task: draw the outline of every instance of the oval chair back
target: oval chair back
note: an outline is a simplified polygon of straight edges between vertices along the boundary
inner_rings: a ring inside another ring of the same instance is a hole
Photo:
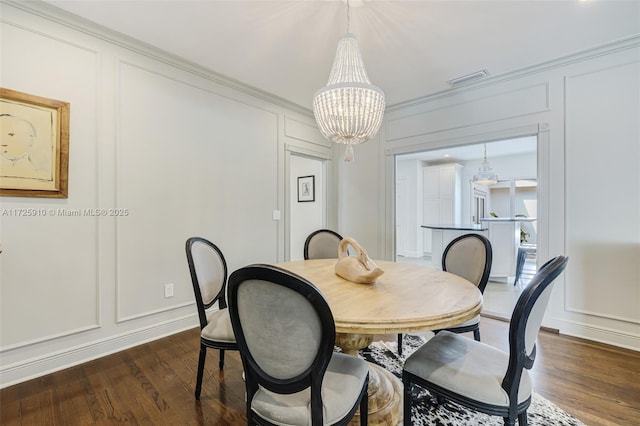
[[[466,234],[458,237],[451,241],[447,246],[443,254],[442,261],[442,269],[446,271],[462,277],[473,283],[483,292],[488,282],[492,263],[492,247],[490,241],[484,236],[477,234]]]
[[[312,232],[305,241],[304,248],[304,260],[315,259],[325,259],[338,258],[338,246],[343,237],[336,232],[328,229],[322,229]]]
[[[250,265],[234,272],[229,279],[229,307],[233,328],[236,335],[245,375],[248,424],[299,424],[304,425],[347,424],[359,407],[366,413],[367,396],[368,368],[363,360],[349,355],[334,353],[335,335],[335,323],[329,306],[319,290],[307,280],[286,270],[270,265]],[[299,394],[307,389],[309,394]]]

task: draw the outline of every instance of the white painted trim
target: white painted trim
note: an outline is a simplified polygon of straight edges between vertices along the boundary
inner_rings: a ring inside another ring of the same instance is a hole
[[[426,254],[417,251],[413,251],[409,250],[411,251],[406,251],[403,253],[402,254],[398,253],[397,255],[410,258],[420,258],[424,256]]]
[[[0,365],[0,388],[2,388],[37,377],[77,365],[92,360],[171,335],[194,328],[198,326],[196,314],[190,314],[182,317],[112,336],[86,344],[79,345],[59,351],[7,365]]]
[[[385,155],[393,155],[406,154],[429,150],[433,150],[448,147],[483,143],[498,140],[515,138],[524,135],[534,135],[538,133],[540,126],[539,124],[529,124],[531,125],[520,126],[494,130],[490,131],[481,131],[463,136],[443,138],[432,142],[390,147],[385,149]],[[454,131],[461,128],[457,127],[449,130]]]
[[[597,327],[580,322],[575,321],[571,321],[555,318],[550,321],[552,328],[559,329],[561,334],[569,336],[581,338],[628,349],[636,351],[640,351],[640,335],[631,333],[624,333],[610,328],[599,326]]]
[[[387,260],[394,259],[396,255],[395,238],[395,155],[436,149],[444,147],[457,146],[471,144],[477,144],[487,141],[513,138],[530,135],[537,135],[540,146],[541,128],[547,133],[545,146],[549,147],[548,123],[533,123],[528,125],[500,129],[490,132],[481,132],[454,138],[444,139],[433,143],[394,147],[385,149],[382,156],[385,161],[381,161],[380,174],[384,182],[380,185],[386,189],[386,201],[381,208],[380,214],[382,218],[383,234],[383,243],[388,238],[388,244],[382,246]],[[538,194],[538,209],[543,208],[548,209],[549,200],[541,201],[540,188]],[[538,243],[543,246],[542,252],[548,252],[548,240]],[[545,221],[540,221],[538,233],[542,230],[548,233],[548,229],[542,227]],[[537,172],[551,173],[547,167],[539,170]],[[549,175],[542,178],[543,182],[549,182]],[[549,197],[549,191],[542,191],[543,196]],[[538,152],[538,163],[544,161]],[[546,227],[548,228],[550,222],[546,219]],[[542,177],[538,174],[538,180]]]
[[[640,46],[640,34],[634,35],[615,40],[595,46],[577,53],[573,53],[551,60],[547,61],[507,73],[488,76],[476,83],[470,83],[462,87],[449,89],[429,95],[387,106],[386,112],[391,112],[408,108],[439,99],[443,99],[481,88],[499,84],[512,80],[562,67],[589,59],[619,52],[633,47]]]
[[[0,354],[6,352],[29,346],[30,346],[54,340],[65,337],[74,335],[101,328],[99,324],[91,325],[61,332],[25,341],[20,342],[13,344],[4,346],[0,348]]]
[[[318,149],[313,149],[301,147],[300,146],[287,143],[285,145],[285,149],[287,152],[292,153],[299,155],[306,156],[316,159],[327,160],[332,161],[332,152],[330,149],[326,149],[326,147]],[[312,146],[314,148],[317,146]]]
[[[3,3],[82,33],[95,37],[145,57],[153,59],[229,88],[307,116],[313,117],[312,111],[295,103],[239,81],[228,77],[145,43],[117,32],[101,27],[90,21],[43,2],[24,2],[12,0],[3,0]]]
[[[164,308],[152,310],[124,317],[125,316],[120,316],[120,305],[118,305],[118,315],[115,322],[118,324],[150,316],[183,308],[191,306],[195,306],[195,302],[183,302],[185,303],[169,306]]]
[[[323,213],[323,220],[328,228],[335,229],[335,224],[331,212],[335,210],[335,206],[332,188],[335,187],[335,183],[333,168],[333,151],[325,149],[318,145],[309,144],[309,147],[301,147],[286,142],[285,147],[284,172],[284,181],[286,186],[290,180],[291,172],[291,155],[296,155],[320,161],[324,170],[324,180],[321,184],[325,195],[325,210]],[[291,232],[290,228],[291,202],[291,191],[285,190],[284,200],[285,206],[284,247],[285,261],[290,260],[291,249],[290,244]],[[315,148],[320,148],[317,152]]]

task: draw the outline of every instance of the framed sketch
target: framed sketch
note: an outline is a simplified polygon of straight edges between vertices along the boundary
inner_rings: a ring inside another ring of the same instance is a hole
[[[69,125],[70,111],[69,103],[28,94],[0,87],[0,196],[68,198]]]
[[[298,177],[298,202],[315,202],[315,175],[308,176]]]

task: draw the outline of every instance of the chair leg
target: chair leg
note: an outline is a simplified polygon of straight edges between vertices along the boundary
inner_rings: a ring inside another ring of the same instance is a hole
[[[221,370],[223,370],[224,366],[224,363],[225,351],[221,349],[220,351],[219,368]]]
[[[200,399],[201,388],[202,382],[205,363],[206,357],[206,347],[201,344],[200,349],[198,367],[197,374],[197,378],[195,392],[195,399],[198,400]]]
[[[398,354],[401,355],[402,355],[403,338],[403,334],[399,332],[397,340],[398,342]]]
[[[503,418],[504,422],[504,425],[507,426],[515,426],[515,419],[510,419],[509,417],[505,417]]]
[[[518,417],[518,425],[521,426],[527,426],[528,424],[527,414],[526,409],[525,411],[519,414]]]
[[[360,425],[363,426],[367,426],[368,424],[368,391],[365,391],[362,397],[360,404]]]
[[[479,342],[480,342],[480,332],[479,328],[473,331],[474,337],[475,340]]]
[[[523,248],[519,247],[518,249],[516,262],[516,269],[514,281],[513,285],[515,286],[517,283],[519,279],[522,272],[526,257],[527,253],[525,252]]]
[[[407,380],[403,380],[404,395],[403,396],[404,401],[403,402],[403,426],[412,426],[411,411],[411,383]]]

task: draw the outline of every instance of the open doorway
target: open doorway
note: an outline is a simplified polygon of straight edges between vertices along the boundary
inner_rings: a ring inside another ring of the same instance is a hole
[[[400,155],[396,155],[396,261],[414,263],[440,268],[443,247],[447,242],[446,237],[422,225],[430,225],[479,229],[470,232],[484,233],[492,242],[494,257],[490,281],[485,291],[483,312],[496,316],[509,318],[522,288],[526,285],[536,271],[535,247],[537,235],[537,135]],[[498,174],[498,181],[488,186],[475,184],[472,180],[482,164],[485,148],[490,167]],[[529,247],[515,286],[518,252],[521,246]],[[461,229],[458,234],[469,232]]]

